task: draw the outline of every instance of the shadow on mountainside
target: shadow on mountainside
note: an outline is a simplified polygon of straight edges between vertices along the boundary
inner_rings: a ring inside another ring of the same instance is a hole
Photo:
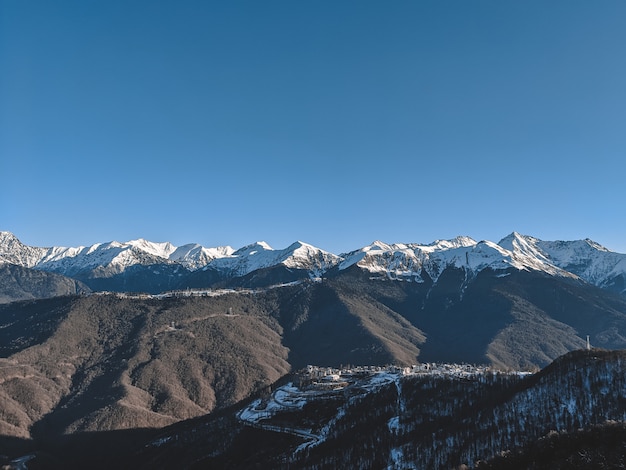
[[[4,436],[0,436],[0,465],[8,465],[12,460],[31,455],[35,456],[28,464],[28,469],[79,469],[84,468],[97,469],[124,468],[124,464],[154,436],[159,431],[154,429],[133,429],[126,430],[78,433],[67,435],[60,435],[56,434],[42,435],[33,440],[22,439]]]
[[[419,354],[419,346],[424,340],[424,336],[403,317],[375,300],[351,289],[346,289],[345,284],[329,281],[324,281],[317,284],[306,286],[292,296],[283,297],[280,306],[280,321],[283,326],[283,343],[290,349],[289,362],[295,370],[310,364],[321,364],[326,366],[355,365],[381,365],[391,363],[403,363],[407,365],[415,363]]]

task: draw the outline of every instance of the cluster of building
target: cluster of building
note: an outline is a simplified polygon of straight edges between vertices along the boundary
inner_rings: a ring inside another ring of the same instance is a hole
[[[493,373],[494,371],[490,366],[480,365],[445,363],[423,363],[404,367],[395,365],[381,366],[352,366],[337,368],[310,365],[298,372],[299,384],[300,388],[307,388],[328,389],[339,388],[369,379],[376,375],[403,376],[418,375],[442,376],[464,378]]]
[[[203,289],[195,290],[187,289],[185,290],[171,291],[155,294],[128,292],[120,292],[102,291],[86,294],[87,295],[112,295],[122,299],[139,299],[143,300],[154,299],[180,298],[197,297],[213,297],[235,293],[253,294],[257,292],[251,289]]]

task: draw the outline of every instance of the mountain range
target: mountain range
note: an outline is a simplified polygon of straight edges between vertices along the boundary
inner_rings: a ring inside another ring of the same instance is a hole
[[[614,253],[590,239],[571,241],[544,241],[514,232],[496,243],[489,241],[476,241],[469,237],[460,236],[450,240],[440,240],[427,244],[388,244],[378,241],[350,252],[337,255],[299,241],[284,249],[274,249],[264,242],[254,243],[235,250],[229,246],[206,248],[194,243],[177,247],[168,242],[156,243],[141,239],[123,243],[115,242],[101,243],[86,247],[58,247],[42,248],[23,245],[11,232],[0,232],[0,265],[16,265],[23,268],[59,274],[79,281],[93,290],[158,293],[163,291],[188,288],[236,286],[259,287],[299,280],[335,276],[354,267],[376,278],[422,283],[426,281],[435,283],[447,268],[463,269],[469,281],[486,268],[504,274],[509,268],[583,280],[593,285],[622,294],[626,293],[626,254]]]

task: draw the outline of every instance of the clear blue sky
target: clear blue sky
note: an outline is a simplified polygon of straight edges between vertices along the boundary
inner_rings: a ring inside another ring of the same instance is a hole
[[[626,252],[626,3],[622,1],[472,1],[232,1],[0,0],[0,230],[11,231],[27,244],[72,246],[142,237],[155,241],[241,246],[262,239],[279,249],[299,239],[336,253],[354,249],[379,239],[389,242],[425,242],[462,235],[496,241],[514,230],[548,240],[591,238],[616,251]]]

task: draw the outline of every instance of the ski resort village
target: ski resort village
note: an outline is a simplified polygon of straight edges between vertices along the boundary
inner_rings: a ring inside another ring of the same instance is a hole
[[[503,372],[484,365],[423,363],[409,367],[390,366],[365,366],[333,368],[310,365],[295,374],[297,383],[290,382],[277,388],[272,392],[266,393],[264,397],[258,398],[237,413],[237,418],[246,425],[275,432],[281,432],[298,436],[305,439],[299,450],[314,446],[325,440],[326,435],[334,422],[343,416],[344,407],[366,395],[386,385],[394,384],[398,394],[398,401],[401,402],[401,387],[399,382],[403,377],[421,378],[439,378],[447,380],[476,381],[496,375],[514,375],[520,377],[529,375],[534,372],[520,371]],[[280,418],[275,422],[272,418],[280,414],[301,410],[308,403],[325,401],[345,404],[336,408],[336,415],[318,430],[292,427]],[[389,429],[392,433],[400,421],[397,416],[388,421]],[[162,443],[158,440],[154,445]]]

